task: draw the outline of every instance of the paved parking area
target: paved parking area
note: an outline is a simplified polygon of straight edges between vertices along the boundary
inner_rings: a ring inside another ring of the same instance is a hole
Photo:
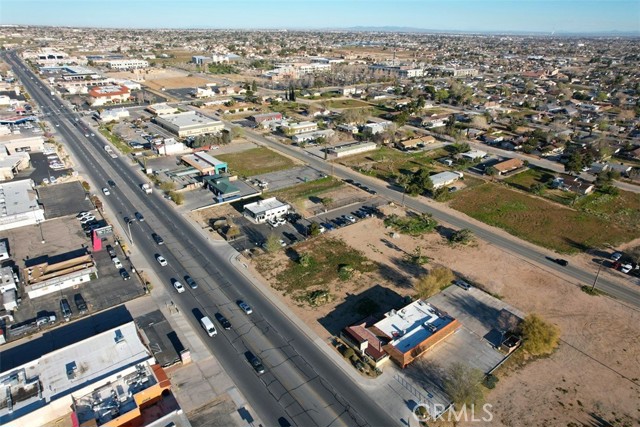
[[[267,182],[269,191],[273,191],[294,186],[303,183],[316,180],[325,177],[325,174],[315,169],[308,166],[303,166],[254,176],[249,178],[256,179]]]
[[[21,172],[16,175],[15,180],[22,179],[31,179],[38,185],[42,184],[42,183],[45,178],[49,179],[53,177],[57,178],[69,175],[73,170],[68,168],[64,169],[52,169],[50,166],[50,161],[45,154],[38,152],[30,152],[31,166],[30,168]]]
[[[73,182],[51,185],[43,187],[39,187],[37,190],[40,203],[44,206],[46,220],[47,219],[57,218],[70,215],[75,215],[79,212],[92,210],[93,206],[90,200],[86,199],[86,192],[82,185],[78,180]]]
[[[143,294],[143,286],[136,274],[131,274],[130,280],[124,281],[115,267],[108,252],[104,249],[92,254],[98,270],[98,278],[83,284],[34,299],[29,298],[20,286],[21,305],[14,314],[15,323],[27,321],[36,317],[39,312],[55,313],[57,318],[62,319],[59,302],[63,297],[69,301],[73,315],[72,320],[80,316],[73,301],[75,294],[80,293],[87,303],[88,311],[85,316],[128,301]],[[74,217],[63,217],[41,223],[41,228],[37,225],[23,227],[5,231],[4,236],[8,239],[11,261],[21,272],[27,260],[47,255],[54,256],[90,247],[90,240],[85,235],[78,220]],[[131,273],[131,265],[119,247],[112,243],[125,268]]]
[[[193,86],[188,88],[169,89],[165,89],[165,92],[174,97],[181,100],[190,101],[194,99],[191,95],[191,94],[194,90]]]

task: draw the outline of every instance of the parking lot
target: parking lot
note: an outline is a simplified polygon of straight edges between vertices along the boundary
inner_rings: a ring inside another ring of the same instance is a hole
[[[274,191],[294,186],[303,183],[317,180],[326,176],[325,174],[315,169],[308,166],[302,166],[249,177],[254,180],[266,181],[268,184],[268,191]]]
[[[87,192],[79,181],[73,181],[73,182],[51,185],[38,188],[39,202],[43,205],[45,212],[45,218],[49,219],[78,214],[79,211],[89,211],[94,208],[92,203],[86,196]]]
[[[26,294],[23,287],[19,286],[20,305],[14,315],[14,324],[28,322],[35,318],[45,314],[55,314],[58,323],[63,319],[59,301],[64,298],[69,302],[72,314],[71,321],[81,316],[74,300],[75,294],[81,294],[87,305],[87,311],[84,316],[97,312],[132,299],[143,294],[143,286],[135,274],[131,274],[129,280],[124,281],[105,249],[92,254],[98,271],[97,278],[88,282],[31,300]],[[40,225],[28,226],[5,231],[4,236],[8,239],[11,261],[5,261],[2,265],[13,265],[20,270],[20,281],[24,280],[22,273],[26,260],[47,256],[54,256],[76,251],[90,250],[90,241],[82,229],[79,220],[72,216],[45,221]],[[111,242],[124,266],[130,272],[131,266],[119,247]],[[25,330],[25,333],[31,333],[35,330]],[[110,242],[105,240],[104,245]],[[15,337],[9,334],[10,339]]]
[[[56,166],[53,169],[52,165],[58,165],[62,164],[57,154],[48,152],[48,154],[37,152],[31,152],[30,155],[31,168],[22,171],[16,175],[15,179],[32,179],[36,185],[50,182],[52,178],[56,179],[60,177],[66,176],[72,173],[72,169],[68,168]]]

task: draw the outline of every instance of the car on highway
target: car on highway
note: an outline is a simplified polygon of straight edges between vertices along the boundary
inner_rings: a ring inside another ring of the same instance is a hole
[[[144,222],[144,217],[141,213],[136,211],[134,214],[137,220],[141,222]]]
[[[182,283],[177,280],[174,280],[173,283],[174,288],[175,288],[178,293],[182,293],[186,291],[186,290],[182,284]]]
[[[168,263],[167,263],[166,259],[162,256],[158,254],[157,253],[155,257],[157,261],[161,266],[167,266]]]
[[[184,279],[188,286],[189,286],[193,289],[197,289],[198,287],[198,286],[196,282],[191,276],[187,275],[183,277],[185,278]]]
[[[156,244],[161,245],[165,244],[164,243],[164,241],[162,237],[156,233],[152,233],[152,237]]]
[[[244,313],[248,315],[253,313],[252,309],[247,303],[242,300],[238,300],[237,303],[237,304],[244,312]]]
[[[263,374],[265,371],[264,365],[262,363],[260,359],[251,352],[247,351],[245,354],[247,358],[247,359],[255,371],[259,374]]]
[[[231,328],[231,324],[227,318],[223,315],[220,313],[216,313],[214,316],[216,319],[225,330],[230,330]]]
[[[126,225],[127,224],[129,223],[133,221],[132,220],[130,217],[126,216],[124,217],[123,218],[123,219]]]
[[[107,187],[103,187],[105,188],[102,188],[102,191],[104,195],[109,196],[111,194],[110,191]]]
[[[558,258],[557,258],[553,261],[556,263],[562,266],[566,266],[568,265],[568,261],[564,259]]]
[[[611,255],[610,259],[614,261],[619,261],[622,257],[623,254],[620,252],[615,252]]]
[[[112,180],[108,180],[108,185],[112,187],[116,187],[116,183]]]
[[[121,269],[120,269],[119,273],[123,280],[125,280],[125,281],[130,279],[130,274],[126,271],[127,270],[123,268]]]

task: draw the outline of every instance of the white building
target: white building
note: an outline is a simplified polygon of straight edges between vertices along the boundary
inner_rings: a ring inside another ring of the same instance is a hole
[[[261,200],[245,205],[243,209],[243,215],[256,223],[264,223],[270,219],[279,218],[287,214],[291,206],[279,201],[274,197],[269,199]]]
[[[432,180],[434,190],[451,184],[464,177],[462,172],[452,172],[446,171],[430,176],[431,182]]]
[[[284,134],[289,135],[294,135],[303,133],[317,131],[318,127],[317,123],[308,121],[296,123],[288,123],[281,125],[281,129]]]
[[[68,425],[71,425],[71,412],[76,400],[94,391],[107,384],[118,382],[120,378],[140,373],[140,381],[144,378],[145,390],[159,383],[153,372],[156,361],[141,340],[134,322],[132,321],[64,346],[51,340],[55,337],[45,335],[7,351],[13,354],[3,362],[0,377],[2,388],[0,395],[0,425],[11,427],[28,427],[45,425],[59,418],[63,415],[69,414]],[[127,385],[120,391],[125,393],[121,402],[127,401]],[[43,352],[34,359],[36,348]],[[26,356],[18,355],[23,346],[28,348],[22,350]],[[95,404],[102,403],[102,399],[98,397]],[[126,410],[123,404],[121,412]]]
[[[224,128],[224,125],[221,121],[209,118],[199,113],[192,111],[168,115],[156,116],[155,121],[158,125],[177,135],[178,137],[195,136],[205,134],[213,134],[221,132]]]
[[[129,111],[125,108],[117,108],[115,109],[111,109],[102,111],[99,115],[100,121],[107,123],[113,121],[118,121],[123,118],[127,118],[130,117]]]
[[[158,145],[154,147],[154,151],[161,155],[177,155],[192,151],[187,147],[181,142],[176,141],[174,138],[166,138],[163,143]]]
[[[0,230],[5,230],[35,224],[44,221],[44,211],[38,203],[33,181],[31,180],[21,180],[0,184]]]
[[[106,62],[108,67],[113,69],[120,70],[145,69],[149,67],[149,63],[145,60],[133,59],[119,59],[117,60],[110,60]]]
[[[0,299],[5,310],[12,311],[17,308],[17,290],[18,278],[17,276],[11,267],[2,267],[0,270]]]
[[[377,144],[373,142],[353,142],[339,145],[327,149],[329,155],[335,158],[339,158],[375,150],[377,149]]]
[[[300,143],[304,142],[317,140],[319,138],[329,138],[335,134],[334,130],[328,129],[324,130],[320,130],[312,132],[308,132],[299,134],[292,136],[292,141],[295,143]]]

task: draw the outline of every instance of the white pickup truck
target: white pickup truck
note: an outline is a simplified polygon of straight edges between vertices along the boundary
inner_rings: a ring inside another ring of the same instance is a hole
[[[143,192],[147,193],[145,194],[150,194],[152,193],[152,189],[151,185],[147,183],[144,183],[140,185],[140,186]]]
[[[105,145],[104,148],[107,153],[113,158],[117,158],[118,157],[117,155],[109,145]]]

